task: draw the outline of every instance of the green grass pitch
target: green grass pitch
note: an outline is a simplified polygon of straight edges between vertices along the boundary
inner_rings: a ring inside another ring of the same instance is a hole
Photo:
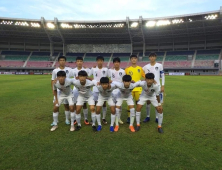
[[[131,133],[126,123],[120,127],[119,133],[109,133],[109,125],[104,125],[101,132],[94,133],[89,126],[85,126],[82,122],[82,129],[77,132],[70,132],[68,127],[64,122],[64,110],[61,106],[59,118],[59,128],[54,132],[50,132],[50,125],[52,122],[52,110],[53,106],[52,101],[53,97],[50,85],[50,76],[36,75],[0,75],[0,82],[1,87],[0,96],[0,170],[11,169],[54,169],[54,170],[67,169],[128,169],[222,169],[222,105],[221,101],[222,97],[222,77],[216,76],[166,76],[166,94],[164,104],[163,134],[157,133],[157,125],[154,121],[156,117],[152,106],[151,121],[148,123],[141,123],[141,130],[135,133]],[[125,102],[123,106],[122,120],[126,120],[127,116]],[[145,106],[143,109],[141,120],[145,119]],[[108,110],[107,117],[108,122],[110,122],[110,115]]]

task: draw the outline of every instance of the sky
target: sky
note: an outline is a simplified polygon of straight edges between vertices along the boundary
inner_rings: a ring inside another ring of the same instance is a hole
[[[144,18],[150,18],[171,16],[196,13],[220,10],[220,7],[222,7],[222,0],[179,0],[175,1],[171,0],[0,0],[0,18],[4,17],[11,18],[36,19],[43,17],[47,20],[54,20],[54,17],[58,18],[58,20],[97,20],[125,20],[127,16],[131,19],[138,19],[140,15]]]

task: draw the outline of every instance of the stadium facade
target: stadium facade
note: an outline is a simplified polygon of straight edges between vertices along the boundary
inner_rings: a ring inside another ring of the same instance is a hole
[[[14,70],[21,71],[26,71],[30,70],[37,71],[41,71],[52,70],[56,65],[56,58],[60,55],[65,55],[69,58],[70,66],[73,66],[72,62],[74,62],[77,55],[84,57],[88,61],[92,62],[96,55],[101,54],[106,56],[106,63],[109,68],[112,64],[111,61],[113,56],[121,56],[124,62],[124,67],[129,64],[127,57],[133,53],[137,54],[140,59],[139,64],[142,66],[147,60],[147,55],[152,51],[156,52],[160,58],[158,62],[163,63],[168,72],[181,72],[218,74],[221,69],[222,41],[222,6],[220,9],[215,11],[169,17],[149,18],[144,18],[141,16],[137,19],[130,19],[128,16],[125,20],[95,21],[61,21],[56,18],[53,20],[46,20],[42,17],[40,20],[9,18],[0,18],[0,71],[10,71]],[[15,61],[24,62],[16,65]],[[35,62],[42,62],[46,62],[41,64],[35,64]],[[22,56],[18,61],[16,56]]]

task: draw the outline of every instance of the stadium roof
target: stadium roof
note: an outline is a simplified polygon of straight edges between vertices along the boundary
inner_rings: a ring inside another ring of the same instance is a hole
[[[137,19],[130,19],[128,16],[125,20],[89,21],[71,21],[59,20],[55,17],[54,20],[46,20],[42,17],[41,19],[28,19],[6,18],[0,18],[0,39],[15,39],[23,41],[29,39],[43,41],[47,41],[54,44],[58,43],[65,44],[78,44],[103,43],[128,44],[130,43],[136,46],[143,44],[147,44],[157,42],[188,42],[195,38],[195,41],[204,40],[206,41],[211,40],[222,40],[222,6],[220,10],[208,12],[168,17],[150,18],[144,18],[141,16]]]

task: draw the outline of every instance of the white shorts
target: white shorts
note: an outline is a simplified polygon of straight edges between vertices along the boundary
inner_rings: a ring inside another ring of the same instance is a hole
[[[99,95],[97,104],[95,105],[98,106],[103,106],[104,102],[107,101],[108,105],[111,106],[115,106],[115,103],[113,98],[111,95],[109,98],[105,98],[100,95]]]
[[[88,102],[88,105],[95,105],[95,101],[93,100],[93,96],[92,94],[89,98],[85,97],[79,95],[77,99],[77,101],[76,105],[78,105],[83,106],[84,104],[84,103]]]
[[[93,92],[93,99],[94,101],[98,101],[99,92]]]
[[[116,106],[122,106],[123,101],[126,101],[128,106],[130,105],[134,105],[134,102],[132,96],[131,97],[125,98],[118,97],[116,100],[117,101]]]
[[[157,107],[158,106],[158,102],[156,98],[156,96],[150,97],[144,95],[140,95],[139,102],[138,100],[137,104],[142,105],[143,105],[149,100],[154,107]]]
[[[68,106],[73,106],[74,105],[73,96],[71,95],[66,97],[58,96],[58,107],[62,104],[64,104],[64,101],[67,102],[69,103],[66,103],[70,105]]]
[[[68,100],[64,99],[66,100],[63,100],[61,104],[69,104]],[[57,98],[59,98],[59,92],[57,92]],[[54,104],[55,101],[55,97],[54,95],[53,102]]]

